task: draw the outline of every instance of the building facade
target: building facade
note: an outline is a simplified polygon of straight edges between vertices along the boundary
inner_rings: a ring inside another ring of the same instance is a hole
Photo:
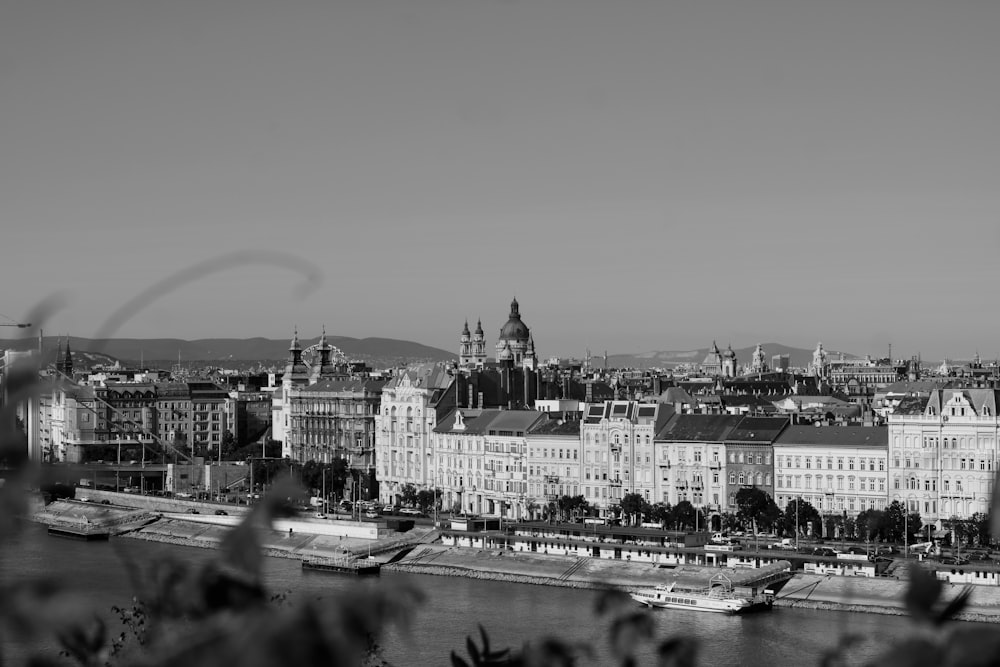
[[[640,494],[647,502],[656,503],[657,475],[661,474],[659,464],[654,461],[654,438],[673,413],[673,407],[659,403],[640,403],[633,401],[607,401],[602,404],[589,406],[581,428],[583,455],[582,482],[585,500],[603,516],[613,515],[625,494]]]
[[[742,420],[741,416],[697,414],[678,414],[668,421],[655,437],[656,451],[655,459],[658,467],[656,501],[674,505],[683,501],[688,501],[707,514],[717,513],[724,510],[726,505],[726,440],[729,434]]]
[[[411,483],[418,490],[429,490],[433,485],[433,431],[437,423],[439,410],[444,410],[446,405],[454,405],[454,393],[447,393],[453,385],[453,378],[442,365],[425,364],[403,370],[385,384],[382,393],[379,412],[375,420],[375,458],[379,483],[379,496],[382,503],[397,504],[402,500],[402,488]],[[445,396],[451,396],[450,403]]]
[[[876,426],[788,426],[774,442],[775,500],[782,510],[797,497],[808,502],[824,515],[841,515],[845,512],[852,517],[865,510],[882,510],[887,506],[888,456],[888,428]]]
[[[583,463],[580,420],[549,419],[538,423],[527,435],[528,455],[528,506],[530,518],[540,518],[542,508],[556,502],[562,497],[583,495],[581,474]]]
[[[790,421],[785,417],[743,417],[736,427],[726,437],[726,498],[729,511],[736,511],[736,495],[741,488],[758,488],[774,498],[774,488],[773,443]]]
[[[533,426],[547,417],[543,413],[527,410],[501,410],[455,409],[445,416],[434,429],[433,444],[433,486],[441,491],[443,506],[454,511],[503,517],[518,520],[527,517],[528,491],[528,453],[527,435]]]
[[[942,388],[931,391],[928,397],[913,397],[902,400],[888,417],[889,441],[889,499],[902,501],[909,511],[919,512],[924,523],[941,523],[953,517],[963,519],[989,511],[994,479],[997,468],[997,443],[1000,436],[1000,421],[997,416],[998,401],[997,390],[978,388]]]

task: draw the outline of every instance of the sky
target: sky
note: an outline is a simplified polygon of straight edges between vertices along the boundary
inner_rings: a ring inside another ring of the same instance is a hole
[[[463,323],[481,318],[491,346],[516,295],[540,356],[694,349],[717,341],[739,347],[768,342],[882,355],[957,358],[1000,356],[994,290],[1000,246],[1000,38],[1000,2],[982,1],[866,0],[836,2],[748,0],[287,0],[8,0],[0,10],[0,323],[25,319],[39,303],[58,304],[43,321],[47,335],[185,338],[320,335],[402,338],[455,351]]]

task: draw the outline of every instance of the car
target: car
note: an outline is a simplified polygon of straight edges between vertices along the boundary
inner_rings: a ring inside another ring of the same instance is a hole
[[[404,508],[399,510],[399,514],[413,516],[420,516],[421,512],[417,509],[413,508]]]
[[[200,514],[199,510],[194,508],[190,508],[186,510],[187,513],[192,514]]]
[[[366,518],[373,519],[378,518],[379,514],[374,511],[370,510],[365,513]]]
[[[185,492],[177,492],[175,495],[176,498],[183,499],[189,499],[193,497],[191,493]]]
[[[215,515],[225,516],[229,515],[227,514],[229,513],[222,509],[219,509],[215,510]]]
[[[104,499],[99,502],[104,505],[109,505],[111,504],[110,500],[106,499]]]
[[[315,518],[323,519],[327,518],[325,514],[321,512],[318,512],[314,514]]]

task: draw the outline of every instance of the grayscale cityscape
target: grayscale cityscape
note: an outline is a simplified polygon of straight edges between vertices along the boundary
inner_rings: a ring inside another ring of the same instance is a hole
[[[866,3],[431,0],[158,3],[36,1],[12,4],[0,25],[0,209],[4,222],[0,313],[0,664],[20,665],[469,665],[970,665],[1000,662],[1000,346],[990,290],[1000,248],[1000,89],[995,84],[1000,3],[884,0]]]

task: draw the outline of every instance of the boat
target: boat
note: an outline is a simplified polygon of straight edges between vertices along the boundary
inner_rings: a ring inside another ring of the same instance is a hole
[[[675,582],[629,593],[631,597],[638,602],[651,608],[672,608],[714,613],[735,614],[750,610],[755,606],[755,602],[746,596],[735,593],[727,580],[720,581],[713,577],[707,588],[680,588]]]
[[[327,557],[327,558],[302,559],[302,569],[307,570],[313,570],[360,576],[379,575],[381,562],[370,558],[366,559],[352,557]]]

